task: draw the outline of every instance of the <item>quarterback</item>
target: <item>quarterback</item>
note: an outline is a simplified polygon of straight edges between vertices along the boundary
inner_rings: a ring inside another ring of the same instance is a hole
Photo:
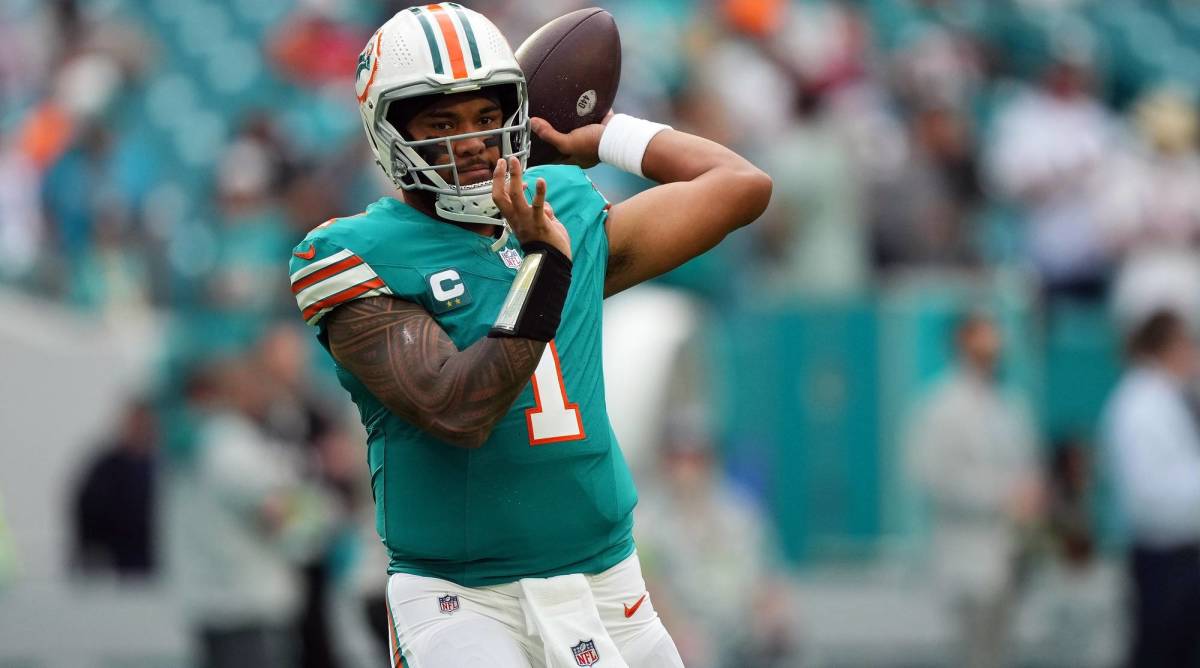
[[[379,199],[360,214],[326,222],[294,248],[289,275],[299,309],[335,362],[338,378],[357,406],[368,435],[367,454],[376,509],[376,527],[390,560],[387,594],[394,665],[413,668],[567,666],[682,666],[678,653],[646,593],[631,534],[635,487],[607,416],[601,361],[602,299],[682,264],[757,217],[768,203],[772,181],[750,163],[719,144],[624,114],[563,134],[529,114],[524,77],[506,40],[486,17],[450,2],[401,10],[374,34],[357,62],[356,94],[369,143],[380,166],[403,197]],[[610,206],[583,171],[602,160],[662,184]],[[526,168],[531,132],[557,149],[570,163]]]

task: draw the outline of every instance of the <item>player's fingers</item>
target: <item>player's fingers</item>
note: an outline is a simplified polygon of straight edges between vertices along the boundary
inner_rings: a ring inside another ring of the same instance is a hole
[[[519,190],[523,190],[524,186],[523,179],[523,166],[519,158],[515,156],[511,156],[507,159],[509,163],[508,167],[513,176],[513,179],[519,182],[520,186]]]
[[[561,153],[563,152],[564,145],[567,141],[567,135],[559,132],[547,121],[538,117],[531,118],[531,127],[536,135],[541,139],[549,144]]]
[[[511,203],[505,189],[505,185],[507,170],[506,160],[502,159],[497,162],[493,172],[492,189],[492,195],[493,201],[500,210],[502,215],[507,217],[511,209]]]
[[[507,191],[508,197],[514,210],[520,212],[525,210],[528,206],[528,202],[523,191],[524,187],[520,162],[516,157],[510,157],[508,166],[511,172],[511,175],[507,187]]]
[[[538,178],[535,183],[535,195],[532,205],[532,209],[537,212],[544,212],[544,207],[546,204],[546,194],[547,188],[545,178]]]

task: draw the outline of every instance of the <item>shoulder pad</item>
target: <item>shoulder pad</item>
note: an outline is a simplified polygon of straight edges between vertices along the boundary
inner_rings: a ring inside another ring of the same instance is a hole
[[[291,289],[304,319],[309,325],[316,325],[324,315],[339,305],[355,299],[393,294],[383,280],[362,256],[373,245],[368,235],[356,244],[355,234],[334,230],[337,224],[348,219],[333,219],[310,232],[303,241],[293,249],[289,267]]]

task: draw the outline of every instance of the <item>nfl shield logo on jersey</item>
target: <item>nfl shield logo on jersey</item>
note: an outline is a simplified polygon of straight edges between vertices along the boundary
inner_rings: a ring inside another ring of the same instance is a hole
[[[438,598],[440,612],[444,614],[451,614],[459,609],[459,598],[455,595],[448,594]]]
[[[571,648],[576,661],[578,665],[583,667],[590,666],[598,662],[599,658],[593,639],[592,640],[582,641],[577,645]]]
[[[501,258],[506,266],[512,269],[519,269],[522,262],[522,258],[519,254],[516,249],[510,248],[506,248],[498,252]]]

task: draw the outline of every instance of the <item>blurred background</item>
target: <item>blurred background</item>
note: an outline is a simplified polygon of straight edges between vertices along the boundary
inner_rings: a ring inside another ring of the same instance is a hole
[[[774,176],[773,204],[759,221],[671,275],[608,300],[605,339],[610,413],[639,484],[639,548],[653,597],[690,666],[1057,666],[1196,665],[1200,618],[1200,445],[1195,422],[1193,328],[1200,315],[1200,187],[1196,95],[1200,85],[1200,1],[1181,0],[604,0],[623,33],[623,74],[616,108],[729,144]],[[0,29],[0,668],[230,665],[204,649],[269,627],[296,648],[296,666],[382,666],[387,657],[382,601],[386,562],[375,535],[360,426],[327,358],[297,315],[285,275],[289,248],[323,220],[353,213],[389,191],[365,144],[350,82],[356,55],[375,27],[408,3],[358,0],[2,0]],[[463,1],[496,21],[514,47],[545,21],[593,2]],[[611,200],[623,199],[649,184],[601,165],[591,175]]]

